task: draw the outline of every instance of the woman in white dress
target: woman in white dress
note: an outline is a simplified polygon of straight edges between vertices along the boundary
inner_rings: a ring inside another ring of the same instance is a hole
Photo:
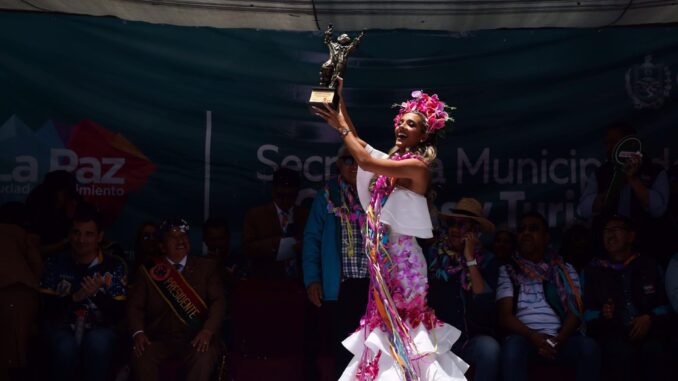
[[[419,380],[424,381],[463,380],[468,365],[451,352],[452,345],[459,338],[460,330],[438,320],[426,303],[427,288],[426,261],[415,237],[432,238],[432,227],[425,196],[430,178],[429,165],[436,157],[436,142],[447,125],[453,121],[447,111],[452,109],[439,100],[437,95],[430,96],[420,91],[414,91],[410,100],[397,105],[400,109],[395,119],[395,147],[387,154],[376,150],[360,139],[341,98],[337,111],[328,106],[314,108],[315,113],[338,131],[347,147],[359,165],[357,184],[360,201],[368,216],[364,230],[366,250],[370,264],[370,292],[367,310],[356,332],[342,342],[354,356],[339,380],[373,381]],[[342,81],[338,90],[341,97]]]

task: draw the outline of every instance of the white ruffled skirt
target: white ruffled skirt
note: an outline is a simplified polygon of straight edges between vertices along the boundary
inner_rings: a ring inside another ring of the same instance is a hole
[[[468,369],[468,365],[451,351],[452,345],[459,339],[461,332],[449,324],[444,323],[440,326],[437,326],[430,331],[423,324],[419,324],[416,328],[408,327],[419,354],[424,355],[413,362],[420,381],[449,381],[466,380],[464,374]],[[374,353],[382,352],[378,364],[378,373],[374,381],[402,381],[401,371],[390,354],[388,337],[386,333],[380,329],[374,329],[365,337],[365,326],[341,342],[354,356],[338,381],[353,381],[357,379],[357,372],[363,352],[368,348]]]

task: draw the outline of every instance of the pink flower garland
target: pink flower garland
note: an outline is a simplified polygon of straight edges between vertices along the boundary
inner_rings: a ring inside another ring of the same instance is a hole
[[[440,101],[437,94],[430,96],[419,89],[411,93],[412,99],[393,106],[400,107],[399,112],[394,119],[394,127],[398,128],[403,115],[407,113],[414,112],[424,115],[427,129],[427,134],[432,134],[445,129],[448,122],[455,122],[446,110],[450,111],[456,108],[446,105],[444,102]]]
[[[405,323],[414,328],[421,324],[430,330],[442,324],[435,316],[433,311],[426,306],[427,283],[426,274],[421,274],[417,269],[426,268],[421,256],[411,254],[416,241],[414,237],[402,236],[395,242],[388,242],[389,234],[378,219],[382,208],[395,186],[395,179],[380,175],[375,183],[368,212],[366,238],[366,249],[370,263],[371,291],[366,314],[361,320],[360,327],[365,330],[365,340],[372,330],[379,328],[388,334],[393,358],[399,359],[398,364],[406,380],[416,380],[416,362],[423,354],[416,355],[416,347]],[[361,381],[373,381],[379,373],[378,360],[381,352],[375,354],[366,347],[358,365],[357,379]],[[396,153],[389,159],[398,161],[409,159],[424,160],[419,154],[408,152],[402,155]],[[379,298],[384,308],[385,316],[380,316],[374,296]],[[373,249],[377,258],[372,258]],[[385,319],[390,322],[387,326]]]
[[[413,237],[401,236],[397,242],[389,242],[388,247],[389,257],[380,258],[379,265],[383,270],[383,275],[400,316],[414,328],[420,323],[424,323],[427,329],[431,329],[436,325],[440,324],[432,310],[426,306],[426,298],[428,287],[426,276],[419,273],[418,268],[426,268],[425,264],[420,263],[421,258],[410,253],[415,241]],[[375,211],[381,210],[381,201],[391,193],[394,186],[393,179],[385,176],[379,176],[373,189],[372,205]],[[369,311],[364,322],[371,330],[378,327],[385,330],[385,325],[381,318],[376,312],[371,315]],[[389,159],[397,161],[412,159],[424,161],[423,156],[410,152],[403,154],[396,153]]]

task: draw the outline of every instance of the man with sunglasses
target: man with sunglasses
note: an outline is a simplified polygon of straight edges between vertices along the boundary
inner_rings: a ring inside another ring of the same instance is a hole
[[[357,196],[355,187],[356,183],[357,163],[343,145],[338,152],[337,166],[339,171],[339,176],[331,180],[319,191],[314,200],[304,234],[303,266],[304,280],[311,303],[333,317],[334,323],[331,342],[336,344],[335,348],[337,360],[337,378],[352,359],[352,354],[341,345],[341,341],[356,329],[359,323],[367,303],[369,282],[368,259],[364,251],[364,244],[360,226],[364,221],[365,215]]]
[[[308,214],[305,208],[295,205],[300,186],[299,173],[289,168],[279,168],[273,175],[271,192],[273,201],[251,209],[246,213],[242,237],[245,254],[250,260],[249,276],[257,278],[280,279],[290,278],[294,279],[299,276],[297,257],[301,254],[301,239],[303,230]]]
[[[483,380],[490,381],[496,380],[498,371],[500,347],[494,336],[495,310],[494,298],[498,273],[498,265],[493,254],[484,248],[479,238],[481,233],[493,234],[495,225],[483,216],[481,203],[474,198],[462,198],[450,213],[439,213],[441,232],[427,256],[429,284],[428,303],[436,312],[437,318],[460,329],[463,334],[453,347],[453,352],[458,354],[464,361],[475,365],[474,380],[479,381]]]
[[[662,380],[661,376],[665,373],[665,338],[669,336],[670,309],[664,288],[663,275],[655,259],[638,252],[634,249],[636,233],[632,223],[627,217],[617,215],[607,218],[603,232],[603,237],[606,253],[604,258],[595,258],[584,271],[585,289],[584,293],[585,313],[588,334],[596,339],[601,345],[607,370],[613,378],[622,380],[643,379]]]
[[[578,277],[573,267],[556,254],[547,252],[550,236],[547,222],[543,216],[536,212],[527,212],[520,220],[518,228],[518,252],[510,258],[509,263],[500,267],[496,298],[499,322],[508,335],[502,343],[501,356],[502,371],[505,380],[528,380],[528,373],[529,364],[537,361],[565,365],[576,369],[576,377],[577,381],[592,380],[600,380],[600,351],[595,341],[588,337],[581,335],[578,331],[581,325],[582,307]]]

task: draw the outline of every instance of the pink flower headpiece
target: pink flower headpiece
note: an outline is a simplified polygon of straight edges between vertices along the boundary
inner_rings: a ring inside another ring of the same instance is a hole
[[[452,111],[456,107],[449,106],[439,100],[437,94],[430,96],[420,90],[416,90],[411,93],[412,99],[393,106],[401,109],[394,119],[396,129],[399,125],[403,115],[407,113],[414,112],[423,116],[425,120],[426,130],[426,134],[437,134],[443,138],[447,128],[455,120],[449,115],[448,111]]]

